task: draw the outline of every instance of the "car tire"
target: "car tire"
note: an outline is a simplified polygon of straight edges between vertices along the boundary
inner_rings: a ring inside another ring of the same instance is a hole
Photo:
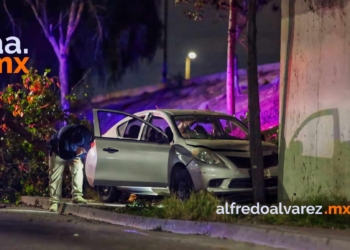
[[[112,203],[120,200],[121,193],[116,187],[112,186],[98,186],[97,189],[97,191],[100,201],[107,203]]]
[[[174,192],[176,196],[176,198],[183,201],[189,199],[191,194],[194,189],[194,187],[192,179],[189,173],[186,169],[181,169],[177,171],[174,176]]]

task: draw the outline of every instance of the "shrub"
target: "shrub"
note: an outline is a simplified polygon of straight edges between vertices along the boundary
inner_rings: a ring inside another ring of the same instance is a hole
[[[46,70],[43,75],[39,75],[37,71],[31,69],[29,73],[22,76],[23,83],[19,84],[9,84],[2,93],[0,91],[0,109],[7,111],[7,117],[5,121],[0,123],[0,147],[0,202],[13,202],[17,199],[19,195],[32,195],[47,196],[49,191],[48,188],[48,158],[46,153],[37,144],[43,145],[55,130],[55,125],[65,120],[68,124],[79,123],[90,126],[88,122],[84,119],[78,119],[74,114],[70,114],[62,110],[58,101],[59,83],[55,77],[48,77],[49,70]],[[24,139],[18,132],[19,129],[31,135],[33,141],[29,141],[28,138]],[[11,123],[12,127],[7,124]]]
[[[217,206],[221,204],[220,200],[209,192],[203,190],[197,193],[192,193],[189,199],[183,202],[177,199],[173,196],[165,199],[162,203],[163,206],[162,213],[163,218],[170,219],[181,219],[199,221],[218,221],[221,215],[217,215],[216,212]]]

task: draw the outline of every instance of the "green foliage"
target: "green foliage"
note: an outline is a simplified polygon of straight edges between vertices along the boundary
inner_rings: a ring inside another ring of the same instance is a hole
[[[126,208],[119,208],[114,211],[118,211],[116,212],[152,217],[167,219],[179,219],[183,220],[204,221],[228,221],[232,218],[228,216],[217,215],[216,212],[217,206],[221,204],[220,200],[216,197],[210,193],[206,191],[201,191],[197,193],[192,193],[189,199],[185,201],[178,200],[175,196],[171,196],[166,198],[159,203],[148,203],[144,201],[140,200],[136,200],[131,204],[126,206]]]
[[[228,11],[230,8],[230,0],[175,0],[176,5],[182,4],[186,4],[189,8],[184,9],[184,13],[189,19],[194,20],[202,20],[206,7],[210,7],[215,10],[219,13],[221,18],[228,15],[224,15],[219,11]],[[247,22],[246,18],[248,10],[248,0],[232,0],[232,6],[237,10],[239,15],[237,20],[244,19],[240,22]],[[257,5],[258,11],[272,0],[257,0]],[[277,11],[279,9],[277,6],[273,6],[273,11]],[[242,26],[242,23],[238,22],[238,26]]]
[[[90,85],[86,84],[82,81],[72,88],[70,95],[66,98],[70,101],[71,105],[70,108],[73,112],[77,112],[81,111],[81,107],[85,107],[90,105],[88,104],[91,104],[91,99],[93,98],[95,89]]]
[[[229,15],[230,4],[230,0],[175,0],[175,5],[182,5],[186,6],[183,11],[186,17],[193,21],[203,20],[205,12],[208,7],[213,9],[217,12],[217,16],[222,20],[224,19],[228,21]],[[247,24],[248,20],[247,16],[248,10],[248,0],[232,0],[232,5],[237,11],[237,16],[235,21],[236,25],[236,29],[235,30],[237,39],[240,36]],[[257,11],[259,11],[272,0],[257,0]],[[279,9],[277,6],[273,5],[272,11],[276,11]],[[242,42],[240,38],[238,42]]]
[[[164,200],[162,203],[163,207],[162,212],[163,218],[172,219],[180,219],[200,221],[207,221],[205,220],[213,221],[217,221],[221,215],[217,215],[216,212],[217,206],[221,204],[220,200],[216,197],[210,193],[206,191],[201,191],[197,193],[192,193],[189,199],[183,202],[177,199],[173,196]]]
[[[11,112],[13,116],[13,122],[31,133],[33,137],[42,142],[47,141],[55,130],[54,127],[59,122],[65,121],[69,124],[87,124],[91,129],[91,125],[85,120],[78,119],[74,114],[70,114],[63,112],[53,89],[54,85],[60,86],[55,78],[47,77],[50,70],[46,70],[43,75],[39,75],[36,70],[31,69],[29,73],[22,76],[23,83],[19,84],[10,84],[0,95],[0,107]],[[0,198],[4,201],[14,202],[18,194],[29,195],[48,196],[48,158],[45,153],[16,133],[5,123],[0,125],[0,134],[1,138],[0,143]]]
[[[266,140],[267,141],[275,144],[278,145],[279,127],[280,126],[275,126],[277,127],[274,127],[270,129],[263,131],[262,132],[263,135],[265,136]]]
[[[201,20],[203,19],[204,11],[205,7],[209,6],[218,11],[223,10],[228,10],[229,6],[229,0],[175,0],[175,5],[181,4],[185,4],[190,5],[190,8],[188,8],[184,9],[184,13],[189,19],[197,21],[197,20]],[[238,4],[241,4],[242,0],[234,0],[234,5],[238,7]]]

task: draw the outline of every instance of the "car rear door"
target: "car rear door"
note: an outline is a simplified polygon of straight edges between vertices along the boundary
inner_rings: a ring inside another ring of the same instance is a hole
[[[96,145],[97,163],[94,178],[94,186],[122,186],[145,187],[168,187],[168,162],[170,149],[171,145],[167,142],[160,143],[158,142],[150,142],[141,138],[142,132],[150,127],[161,133],[166,137],[166,135],[157,128],[143,119],[133,115],[124,112],[104,109],[94,109],[93,112],[95,141]],[[122,116],[131,118],[128,122],[132,123],[132,126],[125,127],[125,118],[119,123],[112,120]],[[120,131],[123,131],[124,135],[120,135]],[[114,134],[112,130],[117,130]],[[123,129],[119,128],[124,125]]]

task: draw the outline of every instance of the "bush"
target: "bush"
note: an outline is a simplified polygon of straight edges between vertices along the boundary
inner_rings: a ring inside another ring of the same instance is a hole
[[[61,109],[58,100],[59,83],[56,78],[50,78],[46,75],[51,71],[46,70],[43,75],[39,75],[37,71],[31,69],[29,73],[22,76],[22,84],[9,84],[4,91],[0,93],[0,108],[11,113],[13,117],[9,118],[10,122],[30,133],[36,142],[44,143],[51,135],[55,131],[54,126],[65,120],[68,124],[76,123],[75,124],[81,123],[90,126],[88,122],[84,119],[79,119],[73,114],[68,114]],[[46,154],[43,150],[39,150],[35,144],[26,140],[20,135],[7,125],[6,121],[0,125],[0,147],[0,202],[14,202],[21,195],[29,195],[48,196],[49,192],[48,187],[48,158]]]

